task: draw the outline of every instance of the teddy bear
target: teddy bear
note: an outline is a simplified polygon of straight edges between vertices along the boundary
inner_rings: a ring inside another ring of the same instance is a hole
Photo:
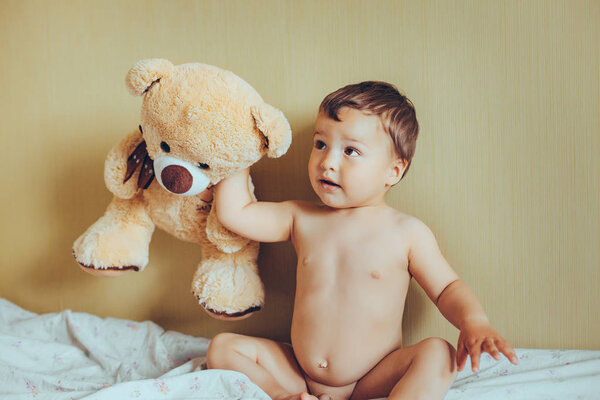
[[[131,132],[110,150],[105,161],[104,176],[106,187],[114,195],[104,214],[73,243],[73,254],[80,267],[92,274],[102,276],[115,276],[131,271],[142,271],[148,263],[149,245],[155,226],[182,240],[201,244],[202,258],[193,277],[191,291],[207,312],[216,319],[233,320],[246,318],[264,306],[264,287],[258,272],[257,261],[259,245],[228,230],[219,223],[212,199],[212,188],[223,178],[255,163],[264,155],[274,158],[284,155],[291,144],[291,128],[283,112],[265,102],[253,87],[232,72],[208,64],[194,63],[176,65],[165,59],[154,58],[139,61],[128,71],[125,81],[130,94],[143,97],[139,127]],[[249,177],[249,186],[254,200],[254,187]]]

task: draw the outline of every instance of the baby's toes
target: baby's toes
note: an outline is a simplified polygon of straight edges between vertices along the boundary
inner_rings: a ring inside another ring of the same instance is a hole
[[[300,400],[320,400],[316,398],[318,397],[313,396],[306,392],[304,392],[300,394]]]

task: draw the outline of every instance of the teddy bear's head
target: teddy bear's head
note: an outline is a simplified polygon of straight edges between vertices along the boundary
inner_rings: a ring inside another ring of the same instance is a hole
[[[232,72],[208,64],[192,63],[175,66],[166,59],[146,59],[138,62],[130,69],[126,77],[126,84],[131,94],[144,96],[140,127],[149,156],[154,162],[154,172],[160,184],[173,193],[185,195],[195,195],[234,172],[252,165],[265,154],[270,157],[279,157],[286,152],[291,142],[291,130],[287,120],[281,111],[265,103],[257,92],[246,82]]]

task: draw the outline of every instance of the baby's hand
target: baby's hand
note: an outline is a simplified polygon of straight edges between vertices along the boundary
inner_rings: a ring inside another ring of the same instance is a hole
[[[465,324],[460,333],[457,346],[457,361],[458,371],[461,371],[465,365],[468,354],[471,358],[471,363],[473,372],[479,372],[479,365],[480,357],[482,352],[487,352],[498,361],[501,357],[499,352],[502,352],[513,364],[517,365],[518,361],[517,357],[513,349],[508,342],[501,337],[487,322],[473,322]]]

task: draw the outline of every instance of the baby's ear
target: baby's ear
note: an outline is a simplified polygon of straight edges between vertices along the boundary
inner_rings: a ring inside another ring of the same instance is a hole
[[[267,156],[271,158],[276,158],[281,156],[286,153],[291,143],[292,135],[289,123],[281,111],[268,104],[264,103],[261,106],[251,106],[251,112],[258,130],[262,133],[265,139],[265,145]]]
[[[137,62],[128,72],[125,79],[127,88],[132,95],[139,96],[143,95],[150,87],[154,83],[158,81],[163,77],[170,75],[174,69],[174,65],[169,61],[165,59],[145,59]]]
[[[393,164],[390,170],[390,173],[388,177],[387,183],[389,186],[393,186],[397,184],[403,177],[408,165],[408,161],[401,159],[396,159]]]

